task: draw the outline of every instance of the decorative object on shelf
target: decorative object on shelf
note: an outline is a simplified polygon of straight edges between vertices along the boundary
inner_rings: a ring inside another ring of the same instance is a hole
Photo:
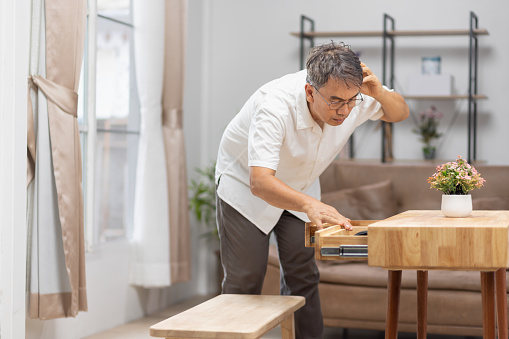
[[[417,127],[412,130],[415,133],[420,135],[420,141],[424,143],[423,149],[423,154],[425,159],[434,159],[436,155],[436,148],[433,144],[434,139],[438,139],[442,134],[438,132],[439,120],[443,117],[442,113],[437,111],[435,106],[431,106],[430,108],[420,113],[419,114]]]
[[[441,58],[440,56],[437,56],[433,57],[422,57],[422,74],[430,74],[437,75],[441,73]]]
[[[434,188],[443,192],[441,208],[442,213],[447,217],[466,217],[470,215],[472,211],[472,201],[469,192],[474,189],[482,187],[485,182],[478,171],[459,155],[455,162],[449,162],[436,167],[436,173],[427,179],[431,186],[430,188]]]
[[[452,74],[409,74],[407,78],[405,96],[416,97],[439,97],[443,98],[452,96]]]

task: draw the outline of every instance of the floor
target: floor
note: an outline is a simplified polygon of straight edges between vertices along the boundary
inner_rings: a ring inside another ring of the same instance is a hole
[[[141,319],[132,322],[88,337],[82,339],[155,339],[149,335],[149,327],[154,324],[174,315],[184,311],[194,306],[207,300],[210,297],[202,296],[198,296],[172,306],[169,308]],[[384,339],[384,333],[378,331],[356,330],[349,330],[345,331],[337,328],[330,328],[326,327],[324,333],[324,339],[365,339],[372,338],[379,339]],[[280,328],[276,327],[261,338],[266,339],[277,339],[281,338]],[[439,335],[428,335],[427,339],[463,339],[464,337]],[[416,334],[404,333],[399,333],[399,339],[411,339],[416,338]],[[478,337],[466,337],[470,339],[475,339]]]

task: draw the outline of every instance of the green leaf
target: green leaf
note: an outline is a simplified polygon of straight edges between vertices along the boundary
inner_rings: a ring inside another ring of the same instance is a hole
[[[211,165],[200,168],[195,168],[195,171],[200,175],[198,180],[191,179],[189,187],[190,192],[189,205],[191,210],[199,221],[204,223],[209,230],[206,234],[211,238],[217,237],[217,229],[215,220],[216,208],[216,201],[215,192],[216,188],[215,181],[215,161]]]

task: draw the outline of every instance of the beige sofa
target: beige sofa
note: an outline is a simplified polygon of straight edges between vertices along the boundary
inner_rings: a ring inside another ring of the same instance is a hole
[[[426,179],[433,174],[438,163],[400,163],[386,164],[371,162],[337,160],[321,175],[322,200],[334,206],[343,214],[352,219],[382,219],[406,210],[425,209],[440,209],[441,193],[430,189]],[[369,267],[366,262],[357,262],[317,261],[320,272],[320,295],[325,326],[345,328],[384,330],[387,299],[386,283],[388,272],[380,268]],[[428,286],[428,333],[473,336],[482,336],[482,316],[479,272],[449,271],[429,271]],[[486,180],[486,184],[482,189],[471,192],[475,210],[490,209],[509,210],[509,166],[474,165]],[[399,318],[399,330],[403,332],[416,332],[416,271],[403,271]],[[279,266],[276,250],[272,247],[270,253],[263,294],[279,294]]]

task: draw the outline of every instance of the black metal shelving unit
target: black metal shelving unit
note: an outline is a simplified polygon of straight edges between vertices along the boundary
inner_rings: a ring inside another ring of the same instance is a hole
[[[315,38],[360,37],[380,37],[382,41],[382,83],[389,88],[394,88],[395,42],[395,37],[454,36],[469,36],[469,63],[468,92],[467,96],[456,95],[440,97],[434,96],[409,96],[405,99],[442,99],[457,100],[468,99],[467,157],[469,162],[477,160],[477,101],[488,97],[478,94],[478,36],[483,35],[488,35],[488,30],[478,28],[478,18],[474,12],[470,12],[470,24],[469,29],[445,30],[395,30],[395,19],[387,14],[383,14],[383,31],[355,31],[333,32],[315,32],[315,21],[307,16],[301,15],[300,32],[291,34],[300,38],[300,69],[304,69],[305,65],[306,41],[312,48],[315,44]],[[382,122],[382,139],[381,162],[392,161],[392,138],[393,124]],[[350,157],[354,159],[354,140],[352,135],[350,142]]]

